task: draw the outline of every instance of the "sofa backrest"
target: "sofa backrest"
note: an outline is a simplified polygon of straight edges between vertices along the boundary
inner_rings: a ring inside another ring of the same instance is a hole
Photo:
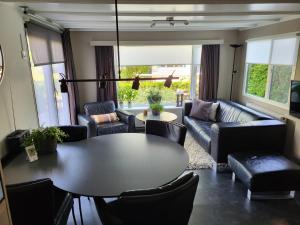
[[[250,108],[234,102],[223,100],[217,100],[220,104],[216,118],[218,122],[239,122],[244,123],[256,120],[265,120],[274,119],[274,118],[270,116],[252,109]]]
[[[107,101],[103,102],[98,102],[86,103],[83,108],[86,115],[92,115],[105,114],[115,112],[115,103],[112,101]]]

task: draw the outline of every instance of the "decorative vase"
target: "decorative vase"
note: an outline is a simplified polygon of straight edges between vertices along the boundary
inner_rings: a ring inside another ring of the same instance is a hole
[[[132,106],[132,102],[130,101],[128,101],[128,108],[131,108]]]
[[[152,110],[152,115],[154,116],[156,116],[160,115],[160,111],[154,110]]]
[[[36,149],[39,154],[46,154],[56,152],[57,146],[57,140],[55,139],[47,139],[43,140],[39,140],[34,143]]]

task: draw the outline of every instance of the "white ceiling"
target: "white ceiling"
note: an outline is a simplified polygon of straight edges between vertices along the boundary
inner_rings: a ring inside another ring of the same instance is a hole
[[[293,19],[300,18],[300,3],[277,3],[273,4],[118,4],[119,14],[119,24],[120,30],[133,31],[171,31],[210,30],[247,29]],[[113,4],[81,4],[59,3],[18,3],[19,6],[28,6],[36,15],[48,18],[64,27],[73,30],[97,30],[106,31],[115,30],[115,12]],[[159,23],[151,29],[152,20],[165,20],[167,16],[173,16],[175,20],[189,20],[189,26],[182,23],[175,23],[174,28],[167,23]]]

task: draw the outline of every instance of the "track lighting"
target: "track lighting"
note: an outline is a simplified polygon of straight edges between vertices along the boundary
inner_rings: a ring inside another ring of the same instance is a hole
[[[140,85],[140,81],[139,83],[140,79],[139,76],[136,76],[133,81],[132,85],[132,89],[138,90]]]
[[[164,84],[165,87],[170,88],[172,84],[173,75],[169,75]]]
[[[166,19],[164,20],[152,20],[152,22],[150,26],[152,28],[156,26],[157,24],[158,23],[163,24],[167,23],[168,24],[172,27],[174,27],[177,23],[181,23],[181,24],[183,23],[185,25],[189,25],[189,21],[187,20],[177,20],[173,18],[175,17],[166,17]]]
[[[60,80],[61,84],[60,85],[61,93],[68,93],[68,88],[67,83],[65,78],[64,78]]]

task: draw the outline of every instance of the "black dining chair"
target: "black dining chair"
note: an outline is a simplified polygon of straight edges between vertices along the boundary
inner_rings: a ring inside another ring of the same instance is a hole
[[[107,204],[103,198],[94,198],[98,214],[101,220],[103,225],[180,225],[187,225],[193,208],[193,203],[199,179],[199,176],[192,173],[188,173],[182,177],[168,184],[158,188],[145,190],[130,191],[122,193],[118,199]]]
[[[87,128],[86,126],[76,125],[67,125],[63,126],[55,126],[58,128],[68,135],[67,136],[63,138],[63,142],[73,142],[82,140],[87,139]],[[80,195],[72,194],[73,198],[76,199],[74,198],[78,199],[80,216],[81,222],[81,224],[83,224],[83,220],[81,202]],[[74,210],[73,207],[72,210]],[[71,212],[74,213],[74,211]]]
[[[72,196],[68,193],[54,187],[53,182],[49,179],[43,179],[36,181],[7,186],[7,191],[10,209],[13,225],[66,225],[67,223],[70,212],[73,207],[73,200]],[[72,213],[75,225],[77,225],[74,213]]]
[[[185,141],[187,130],[187,128],[182,124],[175,122],[169,122],[154,120],[147,120],[146,123],[146,134],[150,134],[159,136],[167,138],[170,140],[175,142],[183,146]]]

